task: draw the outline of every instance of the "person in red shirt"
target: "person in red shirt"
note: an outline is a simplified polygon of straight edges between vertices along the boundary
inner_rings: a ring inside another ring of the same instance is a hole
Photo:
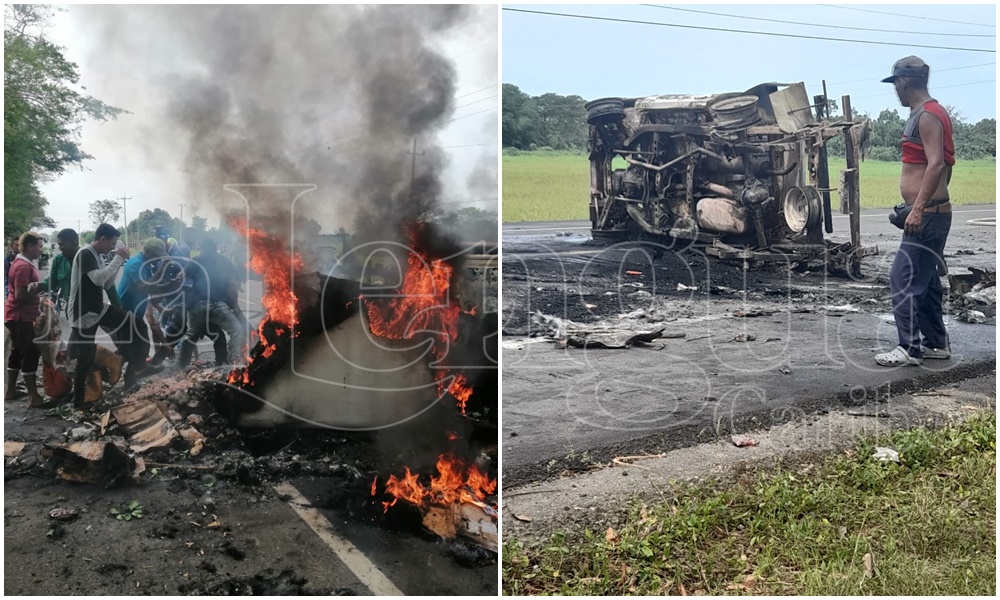
[[[34,323],[40,312],[40,303],[39,294],[42,290],[40,274],[34,263],[41,255],[43,247],[43,239],[37,233],[29,232],[22,235],[19,241],[20,251],[12,261],[8,275],[9,293],[5,301],[5,326],[11,334],[11,351],[7,366],[7,386],[4,399],[8,401],[19,397],[16,386],[19,372],[23,377],[28,394],[31,407],[41,407],[44,400],[38,391],[36,378],[40,354],[34,342]]]
[[[948,336],[943,319],[943,289],[939,272],[946,272],[943,253],[952,222],[949,188],[955,154],[951,123],[948,113],[928,92],[929,68],[919,57],[908,56],[893,64],[892,74],[881,81],[892,84],[901,105],[910,109],[910,116],[904,128],[902,139],[901,195],[909,211],[904,223],[901,244],[890,271],[890,291],[899,344],[893,351],[875,355],[876,362],[883,366],[920,365],[924,359],[949,359],[951,355]]]

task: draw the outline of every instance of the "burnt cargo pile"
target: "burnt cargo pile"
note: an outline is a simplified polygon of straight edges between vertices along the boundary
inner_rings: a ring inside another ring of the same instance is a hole
[[[645,239],[673,249],[697,248],[714,257],[755,261],[798,261],[817,258],[858,274],[860,257],[871,251],[860,246],[858,158],[870,127],[867,120],[850,118],[849,97],[843,97],[845,118],[831,121],[825,95],[809,100],[803,83],[791,85],[768,83],[743,92],[708,95],[663,95],[640,98],[604,98],[588,103],[590,182],[590,215],[594,239],[613,241]],[[826,145],[830,139],[846,135],[847,168],[837,179],[839,188],[831,187]],[[824,236],[833,232],[831,191],[839,191],[841,211],[850,215],[850,242],[833,243]]]

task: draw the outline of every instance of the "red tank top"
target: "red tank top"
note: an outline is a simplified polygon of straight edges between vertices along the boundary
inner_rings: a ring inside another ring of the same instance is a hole
[[[928,164],[919,131],[919,121],[924,111],[932,114],[940,120],[944,129],[944,160],[947,165],[955,165],[955,156],[951,122],[946,110],[934,99],[928,101],[918,109],[912,113],[904,128],[902,139],[902,162],[914,164]]]

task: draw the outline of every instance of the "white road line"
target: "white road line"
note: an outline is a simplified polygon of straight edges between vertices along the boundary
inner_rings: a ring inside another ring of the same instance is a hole
[[[956,210],[952,209],[952,214],[961,214],[984,213],[994,213],[996,209],[959,210]],[[879,218],[886,219],[890,209],[886,209],[887,213],[861,215],[861,218]],[[840,218],[849,218],[850,215],[836,214],[831,217],[837,219]]]
[[[375,596],[400,596],[404,595],[366,556],[351,543],[337,534],[332,525],[317,509],[313,508],[307,499],[290,483],[286,482],[274,487],[280,495],[290,497],[288,504],[317,535],[325,543],[330,547],[341,561]]]
[[[520,233],[540,232],[561,231],[585,230],[589,231],[592,227],[551,227],[549,228],[513,229],[503,233],[510,235],[516,235]],[[996,209],[957,210],[953,208],[952,213],[957,214],[988,213],[996,212]],[[861,218],[886,218],[888,212],[884,213],[861,215]],[[849,218],[850,215],[836,214],[831,217],[837,219],[844,218]]]
[[[591,227],[553,227],[549,228],[518,229],[512,230],[508,233],[513,234],[531,232],[565,231],[576,230],[583,230],[590,231]]]

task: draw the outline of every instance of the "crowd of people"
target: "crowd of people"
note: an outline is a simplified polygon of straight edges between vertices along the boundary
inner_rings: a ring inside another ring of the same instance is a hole
[[[159,227],[133,257],[119,238],[121,233],[109,223],[98,225],[92,243],[82,246],[77,231],[65,228],[56,235],[57,254],[52,260],[47,279],[43,281],[38,263],[47,242],[41,235],[29,231],[9,246],[5,263],[5,324],[10,340],[5,401],[28,395],[30,407],[44,407],[59,398],[45,399],[38,384],[39,344],[53,343],[53,336],[40,329],[53,326],[41,316],[47,306],[70,326],[64,370],[72,373],[72,398],[76,408],[88,407],[88,380],[94,372],[107,367],[98,360],[98,329],[108,334],[116,350],[117,374],[104,377],[113,384],[124,366],[124,390],[128,390],[144,378],[162,371],[170,359],[178,369],[189,367],[200,341],[207,336],[213,340],[216,366],[242,364],[246,351],[248,324],[237,302],[242,283],[237,267],[218,251],[214,239],[202,239],[193,253],[191,245],[169,238],[165,227]],[[18,387],[19,377],[24,383],[25,392]]]

